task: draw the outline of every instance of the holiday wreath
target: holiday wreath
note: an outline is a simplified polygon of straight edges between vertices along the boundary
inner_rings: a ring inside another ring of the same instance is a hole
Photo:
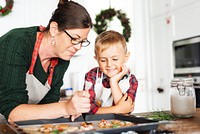
[[[104,31],[106,31],[106,30],[108,26],[108,22],[113,20],[113,16],[114,17],[116,16],[120,21],[123,28],[123,35],[125,38],[127,42],[128,42],[131,35],[131,29],[129,20],[126,16],[126,14],[121,12],[121,10],[116,10],[112,8],[108,8],[110,9],[103,10],[99,13],[101,14],[96,15],[95,21],[97,22],[94,25],[94,29],[97,34],[99,34]]]
[[[5,0],[6,2],[6,3],[5,7],[0,6],[0,16],[4,16],[10,13],[12,9],[14,1],[12,0]]]

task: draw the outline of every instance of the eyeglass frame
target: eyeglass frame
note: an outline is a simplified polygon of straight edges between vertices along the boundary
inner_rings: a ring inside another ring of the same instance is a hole
[[[71,42],[73,45],[77,45],[81,44],[82,47],[87,47],[90,43],[91,42],[86,39],[87,40],[81,40],[81,41],[77,43],[73,43],[73,39],[75,41],[79,38],[75,38],[71,36],[68,32],[63,29],[64,32],[71,38]],[[84,46],[82,45],[85,41],[85,43],[89,43],[88,44]]]

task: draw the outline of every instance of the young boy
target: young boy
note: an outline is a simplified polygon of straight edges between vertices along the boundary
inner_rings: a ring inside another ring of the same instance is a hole
[[[97,61],[100,67],[96,67],[90,70],[85,76],[84,90],[89,90],[90,96],[91,105],[90,114],[117,113],[131,113],[134,109],[134,102],[138,85],[138,82],[134,75],[130,73],[130,70],[126,67],[125,63],[126,63],[128,59],[130,54],[127,50],[126,42],[124,37],[119,33],[115,31],[112,30],[103,32],[96,38],[95,43],[95,57],[94,57]]]

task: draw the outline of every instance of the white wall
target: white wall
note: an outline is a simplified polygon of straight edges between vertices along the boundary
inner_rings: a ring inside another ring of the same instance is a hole
[[[13,28],[19,27],[23,27],[37,25],[46,25],[51,16],[52,11],[53,12],[57,5],[57,1],[59,0],[14,0],[14,3],[13,8],[11,13],[5,16],[0,17],[0,36],[2,35]],[[1,1],[0,5],[6,4]]]

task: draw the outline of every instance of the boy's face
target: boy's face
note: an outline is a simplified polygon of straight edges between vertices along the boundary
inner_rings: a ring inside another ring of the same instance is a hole
[[[117,74],[121,71],[122,65],[128,60],[129,54],[130,53],[125,53],[123,48],[122,45],[118,44],[113,46],[112,46],[108,48],[101,52],[98,52],[97,56],[95,56],[95,58],[97,61],[101,70],[105,74],[109,77],[111,77]]]

